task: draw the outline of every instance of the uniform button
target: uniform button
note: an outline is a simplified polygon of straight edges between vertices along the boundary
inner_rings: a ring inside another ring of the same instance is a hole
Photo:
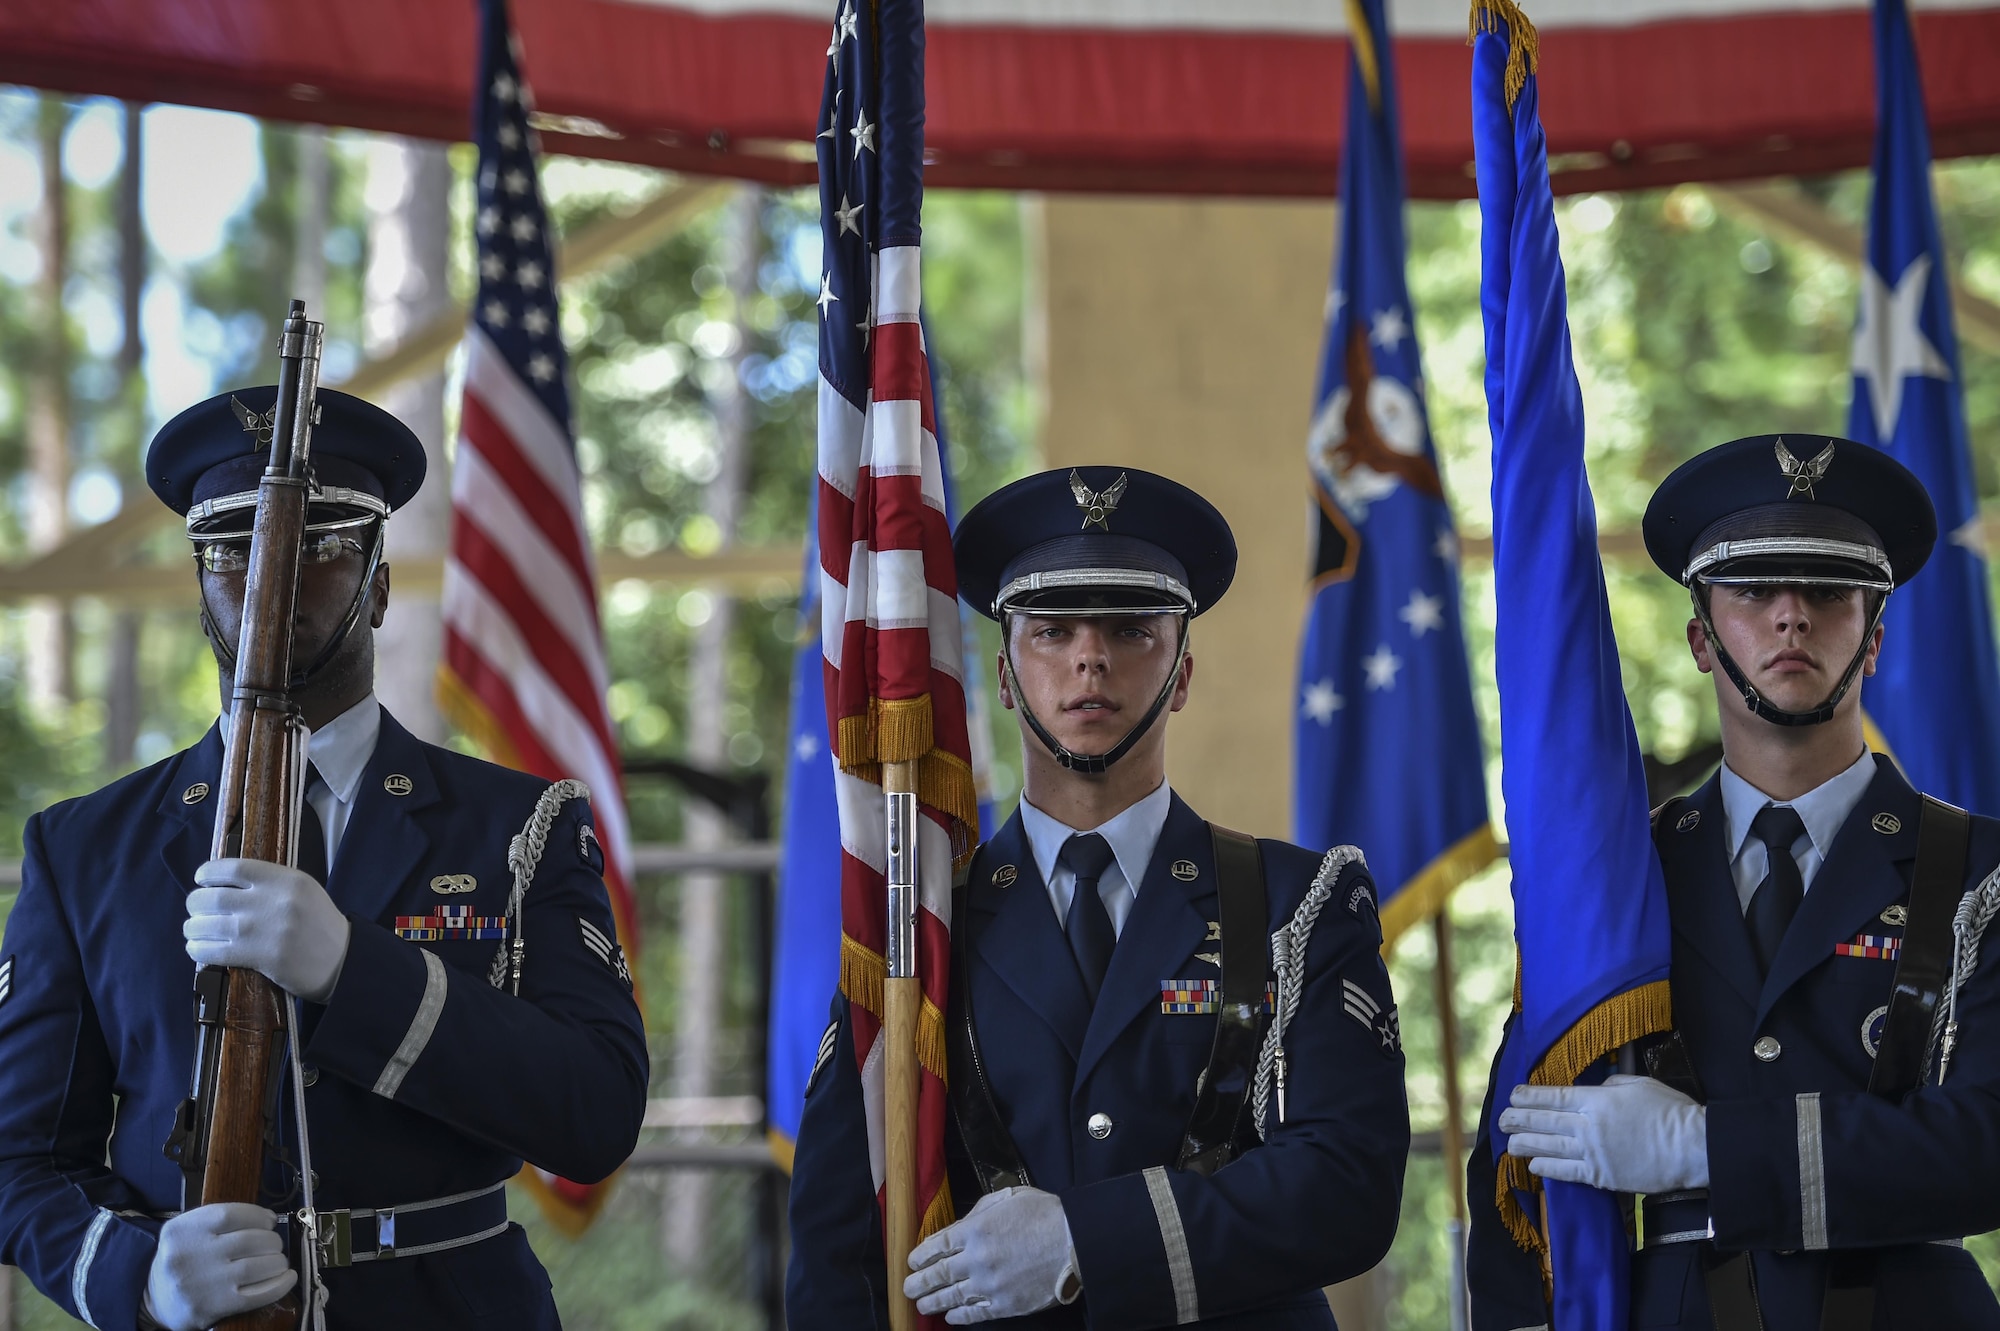
[[[1112,1119],[1106,1114],[1099,1112],[1091,1115],[1087,1121],[1086,1128],[1091,1137],[1098,1140],[1103,1140],[1109,1136],[1114,1126]]]
[[[1774,1037],[1767,1035],[1756,1040],[1752,1051],[1756,1058],[1767,1063],[1777,1060],[1783,1050],[1780,1042]]]
[[[302,1081],[304,1086],[309,1087],[314,1086],[319,1078],[319,1070],[316,1066],[306,1065],[302,1071]]]

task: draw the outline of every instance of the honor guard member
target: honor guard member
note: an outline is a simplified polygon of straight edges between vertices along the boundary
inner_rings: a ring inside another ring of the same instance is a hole
[[[291,1093],[284,1093],[264,1205],[182,1206],[182,1173],[163,1151],[190,1083],[196,1032],[190,1009],[197,964],[255,969],[300,999],[303,1099],[323,1235],[326,1327],[556,1328],[549,1279],[506,1211],[504,1184],[527,1162],[578,1182],[602,1179],[628,1156],[643,1118],[649,1060],[622,956],[592,943],[615,935],[588,803],[573,783],[555,785],[416,740],[373,697],[374,634],[389,603],[383,524],[423,480],[424,449],[404,424],[361,400],[322,388],[297,615],[293,696],[311,729],[302,868],[209,857],[224,748],[220,722],[191,748],[27,821],[22,888],[0,945],[0,1261],[21,1268],[45,1295],[91,1327],[197,1329],[276,1300],[295,1284],[274,1214],[300,1205]],[[245,589],[249,523],[268,456],[275,387],[223,394],[183,412],[158,433],[147,457],[147,479],[192,539],[203,620],[228,696]],[[539,857],[509,851],[523,830],[543,833]],[[518,985],[495,954],[522,940]]]
[[[1725,761],[1691,796],[1669,800],[1653,816],[1671,915],[1673,1033],[1644,1042],[1626,1065],[1651,1075],[1614,1075],[1596,1087],[1503,1087],[1490,1099],[1469,1172],[1474,1201],[1495,1197],[1491,1122],[1535,1174],[1639,1195],[1630,1324],[1701,1331],[2000,1328],[1996,1297],[1960,1239],[2000,1225],[2000,968],[1980,958],[1980,934],[1999,902],[2000,824],[1918,795],[1893,763],[1864,745],[1862,683],[1884,649],[1883,604],[1925,564],[1937,534],[1932,506],[1916,477],[1884,452],[1839,438],[1758,436],[1727,443],[1686,462],[1659,487],[1643,520],[1648,553],[1693,595],[1687,637],[1696,667],[1714,678]],[[1507,1331],[1548,1322],[1538,1261],[1514,1244],[1489,1201],[1476,1214],[1470,1261],[1475,1331]],[[1891,637],[1885,650],[1924,650]]]
[[[896,1278],[921,1311],[955,1324],[994,1321],[1030,1328],[1333,1328],[1322,1287],[1370,1269],[1388,1250],[1396,1227],[1409,1135],[1397,1012],[1380,954],[1373,881],[1352,846],[1325,855],[1211,826],[1165,783],[1167,720],[1187,703],[1194,673],[1188,621],[1215,605],[1234,577],[1236,543],[1218,510],[1181,484],[1137,469],[1089,467],[1032,476],[1001,489],[966,514],[953,541],[962,596],[1002,625],[998,695],[1021,725],[1025,793],[1014,817],[973,856],[954,901],[947,1158],[957,1221],[920,1243]],[[884,1247],[847,1003],[839,1000],[803,1109],[792,1186],[791,1321],[825,1331],[887,1326]]]

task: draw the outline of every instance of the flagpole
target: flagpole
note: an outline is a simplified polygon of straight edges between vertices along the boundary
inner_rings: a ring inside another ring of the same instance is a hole
[[[917,1237],[916,1136],[918,1101],[916,1038],[922,991],[916,963],[915,915],[918,891],[916,760],[885,763],[882,768],[886,798],[888,862],[886,979],[884,993],[884,1061],[885,1245],[891,1331],[914,1331],[917,1319],[914,1306],[903,1294],[903,1281]]]
[[[1434,979],[1440,1034],[1439,1046],[1445,1107],[1441,1132],[1441,1149],[1452,1207],[1446,1231],[1450,1252],[1450,1325],[1453,1331],[1467,1331],[1469,1315],[1467,1297],[1465,1241],[1466,1198],[1465,1191],[1465,1150],[1461,1122],[1462,1097],[1458,1065],[1459,1057],[1455,1002],[1455,978],[1451,948],[1451,930],[1447,900],[1433,917],[1436,956]]]

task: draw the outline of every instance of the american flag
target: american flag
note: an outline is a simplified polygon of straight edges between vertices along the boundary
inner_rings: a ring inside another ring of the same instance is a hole
[[[828,727],[841,770],[837,778],[842,850],[842,990],[851,1003],[856,1052],[869,1105],[882,1105],[885,1055],[881,1043],[885,968],[887,871],[883,762],[918,761],[920,895],[915,941],[924,1003],[916,1037],[920,1060],[916,1203],[925,1235],[952,1219],[943,1156],[945,1109],[943,1013],[947,1001],[953,855],[970,851],[978,819],[967,727],[956,585],[920,308],[920,224],[923,159],[923,13],[921,0],[840,1],[830,44],[817,141],[825,261],[819,296],[818,531]],[[870,1158],[878,1194],[886,1181],[880,1110],[870,1114]]]
[[[448,713],[502,762],[553,780],[575,776],[588,785],[619,934],[629,953],[637,941],[630,877],[630,841],[617,748],[606,705],[608,674],[590,547],[585,532],[547,216],[537,180],[530,94],[520,75],[504,0],[484,0],[475,118],[479,163],[475,227],[480,281],[469,327],[460,432],[452,476],[452,528],[442,596],[444,639],[438,691]],[[587,1222],[603,1191],[551,1178],[536,1180],[557,1219]]]

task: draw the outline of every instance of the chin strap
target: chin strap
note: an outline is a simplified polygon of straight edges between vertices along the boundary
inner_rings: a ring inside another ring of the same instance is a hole
[[[1722,643],[1713,625],[1708,604],[1699,586],[1691,590],[1696,614],[1711,648],[1727,676],[1743,695],[1747,708],[1758,717],[1780,726],[1797,727],[1821,724],[1831,719],[1858,676],[1873,635],[1886,609],[1887,592],[1880,595],[1857,650],[1830,695],[1814,709],[1796,712],[1778,708],[1764,698],[1748,680]]]
[[[384,548],[385,525],[377,521],[366,568],[339,628],[326,645],[305,669],[293,673],[287,685],[288,691],[297,689],[312,679],[332,661],[358,622],[365,607],[375,574],[381,565]],[[236,665],[236,650],[222,635],[211,613],[204,589],[201,594],[201,626],[222,659],[223,669],[233,675]]]
[[[1002,629],[1003,658],[1009,687],[1023,716],[1032,732],[1065,769],[1092,774],[1102,773],[1131,750],[1156,722],[1171,698],[1187,653],[1188,631],[1185,619],[1177,616],[1180,630],[1176,659],[1161,690],[1143,717],[1118,743],[1102,755],[1079,754],[1062,745],[1034,714],[1019,683],[1012,661],[1010,624],[1003,618]]]

